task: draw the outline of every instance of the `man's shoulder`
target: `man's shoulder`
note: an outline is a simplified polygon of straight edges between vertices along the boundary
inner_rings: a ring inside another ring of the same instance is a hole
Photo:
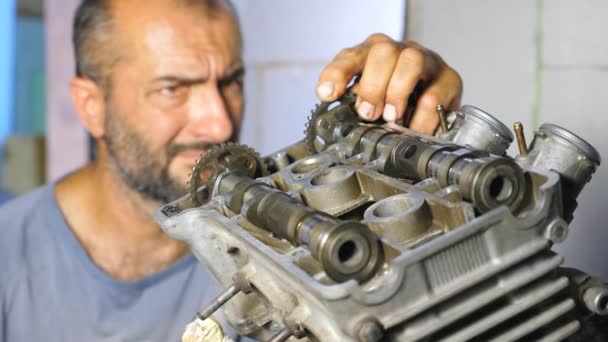
[[[49,184],[40,187],[30,192],[14,198],[4,203],[0,207],[0,234],[5,235],[11,230],[22,224],[29,222],[43,214],[56,203],[54,199],[54,185]]]
[[[54,223],[52,217],[58,213],[52,213],[57,207],[54,197],[54,185],[45,185],[26,194],[19,196],[0,206],[0,279],[14,278],[20,269],[24,268],[27,262],[31,260],[27,255],[31,252],[39,250],[50,237],[49,226]]]

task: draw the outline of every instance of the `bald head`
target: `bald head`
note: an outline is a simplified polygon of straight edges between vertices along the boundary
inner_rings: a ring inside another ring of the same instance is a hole
[[[236,13],[229,0],[153,0],[139,1],[83,0],[77,9],[74,17],[72,37],[75,55],[76,69],[76,76],[91,79],[103,87],[107,85],[113,65],[126,56],[129,52],[121,42],[121,34],[117,18],[125,18],[137,11],[137,7],[144,7],[159,6],[176,11],[196,9],[193,13],[200,14],[205,19],[212,19],[219,16],[228,14],[236,19]]]

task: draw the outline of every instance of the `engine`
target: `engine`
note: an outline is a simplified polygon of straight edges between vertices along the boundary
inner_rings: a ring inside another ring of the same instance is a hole
[[[263,158],[249,147],[231,143],[212,147],[193,167],[189,194],[160,208],[154,215],[164,231],[172,237],[185,242],[225,290],[197,316],[204,321],[222,306],[231,325],[241,334],[263,341],[307,340],[312,341],[501,341],[526,340],[560,341],[576,334],[590,317],[608,314],[608,289],[600,281],[580,271],[560,267],[564,259],[550,249],[565,240],[577,203],[576,198],[601,162],[599,154],[590,144],[566,129],[550,124],[542,124],[530,145],[526,144],[521,123],[514,126],[520,155],[512,158],[505,153],[515,137],[509,128],[489,114],[471,105],[449,113],[437,106],[441,126],[433,137],[421,134],[393,123],[360,121],[353,109],[355,96],[349,92],[336,102],[320,104],[313,112],[306,129],[305,139]]]

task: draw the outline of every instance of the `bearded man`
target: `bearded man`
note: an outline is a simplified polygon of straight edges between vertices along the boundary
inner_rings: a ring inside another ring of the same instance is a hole
[[[44,186],[5,205],[0,211],[0,341],[176,341],[197,310],[217,293],[212,279],[189,252],[187,246],[166,236],[152,218],[152,213],[161,205],[186,193],[187,174],[194,162],[210,145],[237,139],[244,105],[242,81],[244,72],[239,28],[234,10],[227,2],[216,0],[154,0],[138,1],[84,0],[75,14],[73,35],[77,74],[70,84],[72,99],[80,120],[96,142],[96,160],[55,183]],[[451,109],[458,108],[462,88],[459,76],[436,55],[412,42],[398,42],[376,33],[357,46],[342,50],[320,75],[317,93],[325,101],[336,99],[355,75],[359,75],[357,110],[364,119],[373,120],[381,116],[390,121],[398,119],[404,111],[410,94],[420,81],[425,84],[411,123],[412,128],[429,133],[437,126],[435,107],[440,103]]]

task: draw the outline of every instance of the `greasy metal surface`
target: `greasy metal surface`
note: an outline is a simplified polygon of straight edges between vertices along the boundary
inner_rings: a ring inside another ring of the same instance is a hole
[[[206,184],[208,189],[222,172],[232,172],[237,171],[242,174],[252,177],[259,177],[267,175],[267,170],[264,162],[254,150],[244,145],[240,145],[231,143],[221,145],[217,145],[213,147],[203,156],[197,160],[190,176],[189,185],[190,194],[193,205],[199,206],[207,202],[213,194],[209,192],[199,192],[198,190],[201,185]]]
[[[564,211],[564,198],[574,200],[599,163],[589,152],[546,133],[531,144],[530,153],[517,159],[496,155],[509,139],[503,130],[500,139],[485,145],[490,151],[462,145],[436,137],[426,136],[392,124],[365,124],[349,114],[349,105],[341,107],[338,119],[328,107],[314,114],[308,135],[324,142],[310,150],[310,141],[301,141],[265,158],[271,166],[270,176],[258,178],[237,170],[214,169],[213,181],[195,191],[212,193],[206,205],[193,206],[188,195],[159,209],[154,216],[166,233],[189,244],[193,252],[224,288],[233,285],[235,275],[251,284],[250,294],[238,293],[224,307],[232,325],[242,333],[266,342],[278,334],[270,326],[301,327],[310,341],[394,341],[537,340],[560,341],[577,332],[584,316],[593,313],[605,314],[608,292],[601,284],[580,272],[564,272],[558,267],[564,260],[550,250],[553,244],[567,240],[569,207]],[[365,276],[336,277],[336,264],[368,255],[370,244],[376,244],[383,257],[368,259],[380,263],[367,269]],[[574,158],[582,157],[590,162],[577,165],[576,177],[569,174]],[[559,163],[538,157],[561,153],[566,160]],[[492,134],[503,128],[485,117],[490,126]]]
[[[465,105],[458,111],[451,114],[451,125],[448,132],[438,132],[438,136],[459,145],[463,145],[470,146],[477,149],[485,150],[496,155],[503,155],[514,138],[510,130],[502,123],[488,113],[474,106]]]

